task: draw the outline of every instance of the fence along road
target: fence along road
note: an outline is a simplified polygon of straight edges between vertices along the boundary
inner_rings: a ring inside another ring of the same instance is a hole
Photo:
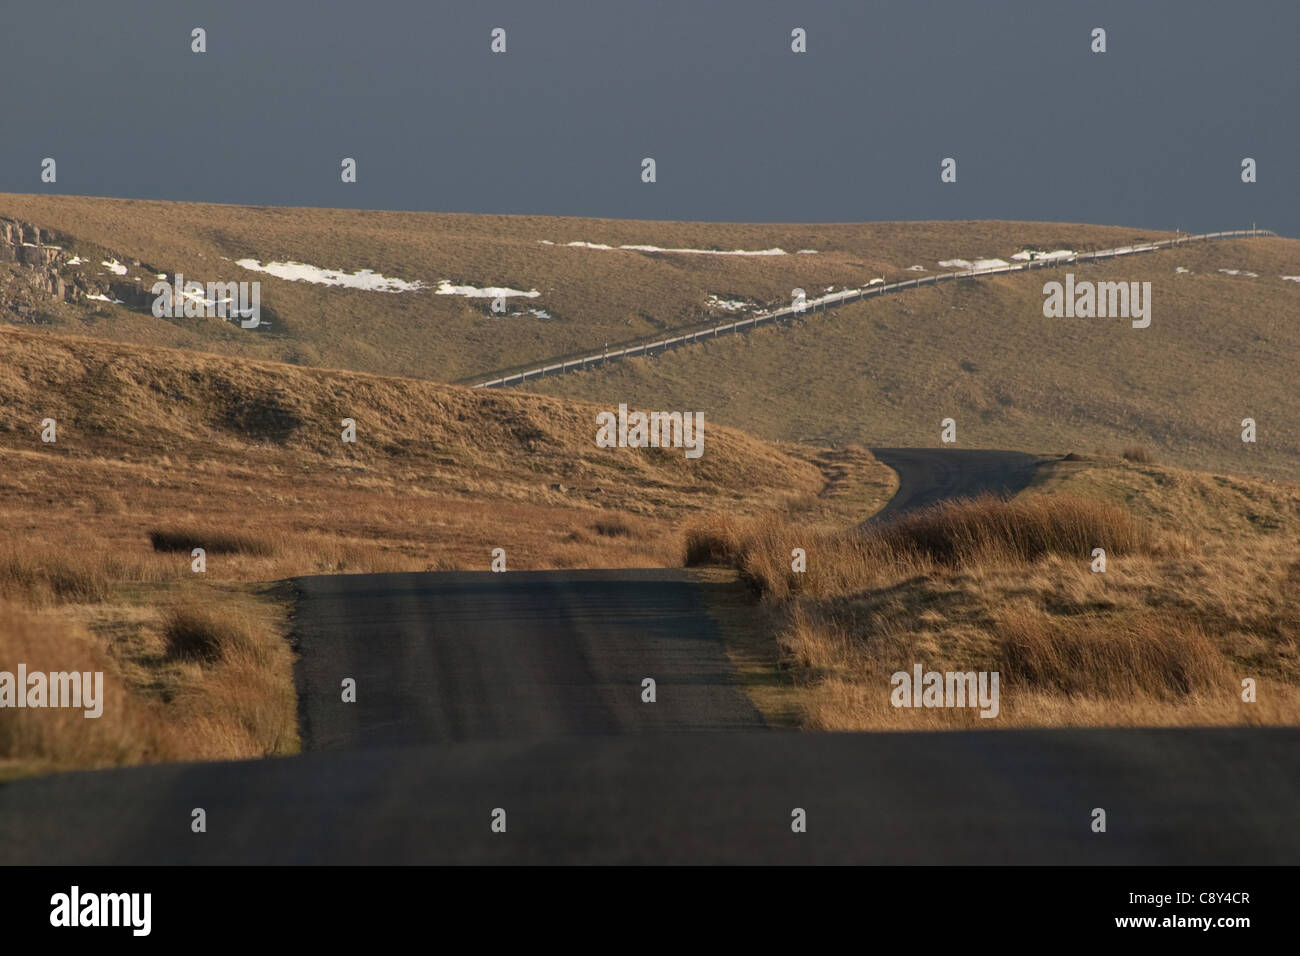
[[[747,318],[721,323],[674,336],[576,356],[546,360],[537,366],[483,380],[461,380],[475,388],[498,388],[522,383],[528,379],[578,371],[610,361],[637,356],[726,334],[739,332],[819,309],[823,311],[852,302],[913,288],[964,278],[1035,270],[1155,251],[1199,241],[1277,235],[1272,231],[1254,228],[1194,235],[1091,252],[1035,259],[999,266],[944,273],[887,284],[872,285],[825,295],[805,302],[802,308],[788,306],[772,311],[759,312]]]

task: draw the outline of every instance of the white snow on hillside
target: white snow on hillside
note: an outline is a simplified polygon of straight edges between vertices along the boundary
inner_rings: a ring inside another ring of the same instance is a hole
[[[1281,276],[1282,280],[1300,282],[1300,276]]]
[[[523,297],[534,298],[539,296],[540,292],[536,290],[524,291],[501,287],[494,287],[480,288],[470,285],[454,285],[447,280],[441,280],[435,292],[440,295],[458,295],[471,298]]]
[[[96,293],[97,294],[87,294],[86,298],[90,300],[101,301],[113,304],[123,304],[123,300],[112,298],[105,295]]]
[[[615,247],[607,244],[582,241],[574,241],[564,244],[568,247],[610,251],[616,250],[655,253],[733,256],[783,256],[788,254],[785,250],[778,248],[762,250],[716,250],[685,248],[669,248],[639,244],[626,244]],[[815,250],[798,250],[804,254],[815,254]],[[541,244],[555,245],[547,240],[538,240]]]
[[[1240,275],[1244,277],[1258,277],[1258,274],[1252,272],[1233,269],[1228,269],[1220,268],[1218,271],[1227,275],[1236,276]]]
[[[114,274],[121,275],[126,275],[128,271],[128,267],[120,263],[115,259],[104,261],[101,264],[109,268]]]
[[[750,304],[742,300],[730,299],[722,299],[715,295],[710,294],[707,301],[708,306],[714,308],[719,308],[728,311],[737,311],[748,307]]]
[[[1064,259],[1072,257],[1076,254],[1074,251],[1062,249],[1048,252],[1040,250],[1027,249],[1012,256],[1012,260],[1025,261],[1035,261],[1045,259]]]
[[[1190,274],[1191,270],[1185,267],[1180,266],[1175,268],[1175,272],[1178,274]]]
[[[945,268],[954,268],[978,271],[1008,266],[1010,264],[1003,259],[994,258],[992,259],[978,259],[973,261],[962,259],[955,259],[940,261],[938,265]]]
[[[928,271],[926,268],[918,264],[907,267],[907,271],[919,272],[923,272]]]
[[[340,270],[326,269],[303,263],[290,261],[262,263],[255,259],[237,259],[236,264],[247,270],[265,273],[287,281],[302,281],[318,284],[389,293],[416,291],[426,287],[421,281],[408,282],[400,279],[386,277],[366,268],[355,273],[348,273]]]

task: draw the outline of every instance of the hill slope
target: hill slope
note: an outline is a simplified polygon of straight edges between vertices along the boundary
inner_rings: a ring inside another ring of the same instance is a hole
[[[865,450],[818,453],[783,449],[705,421],[704,455],[688,460],[681,449],[597,448],[594,406],[566,400],[283,365],[5,328],[0,330],[0,406],[0,523],[0,661],[27,663],[32,670],[105,672],[106,717],[87,730],[79,716],[62,710],[24,710],[0,722],[0,777],[60,767],[289,753],[298,747],[285,588],[258,583],[321,572],[488,569],[500,548],[507,569],[676,566],[680,561],[685,519],[714,509],[753,515],[785,507],[838,522],[879,506],[892,490],[891,480]],[[355,419],[356,443],[343,442],[343,418]],[[41,441],[46,419],[55,419],[56,442]],[[194,566],[194,548],[204,549],[204,567]]]
[[[38,229],[38,242],[63,246],[48,269],[0,261],[0,313],[15,321],[140,344],[177,346],[229,355],[447,381],[785,302],[796,286],[815,296],[828,289],[924,275],[955,259],[1010,258],[1026,248],[1086,251],[1166,236],[1154,231],[1066,224],[980,222],[801,225],[678,223],[227,206],[0,194],[0,216]],[[805,322],[529,385],[535,391],[614,404],[624,400],[660,408],[689,408],[763,438],[910,445],[937,444],[940,419],[956,418],[961,445],[1050,451],[1145,444],[1176,465],[1276,475],[1293,474],[1300,461],[1300,428],[1288,383],[1300,361],[1300,280],[1300,240],[1264,238],[1218,242],[1071,268],[1083,280],[1152,281],[1153,325],[1136,331],[1121,320],[1053,320],[1042,317],[1042,282],[1063,278],[1065,270],[963,281],[855,304]],[[267,324],[251,331],[219,319],[155,319],[130,294],[179,271],[192,280],[261,281]],[[284,279],[261,270],[274,261],[342,271],[361,285],[378,275],[422,286],[411,291],[385,292]],[[489,298],[466,292],[503,287],[537,296],[506,298],[508,315],[493,315]],[[1245,416],[1259,422],[1258,445],[1237,440]],[[15,256],[38,259],[48,254],[19,243]],[[65,302],[44,289],[63,280]]]
[[[1300,273],[1300,241],[1268,238],[1204,244],[1069,269],[1081,281],[1151,281],[1153,317],[1149,328],[1135,330],[1123,319],[1044,319],[1042,283],[1063,280],[1065,270],[964,280],[854,304],[781,328],[764,328],[656,356],[527,383],[526,390],[589,399],[608,397],[705,409],[715,418],[771,439],[857,442],[877,446],[938,446],[942,418],[955,418],[959,446],[1065,452],[1149,445],[1160,459],[1186,467],[1287,477],[1300,471],[1300,409],[1293,382],[1300,363],[1300,283],[1279,278]],[[1258,443],[1241,442],[1241,421],[1249,416],[1258,422]]]

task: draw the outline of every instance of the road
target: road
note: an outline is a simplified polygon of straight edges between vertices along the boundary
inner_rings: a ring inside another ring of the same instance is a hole
[[[909,511],[937,503],[946,499],[975,497],[981,494],[1011,495],[1027,487],[1041,458],[1027,453],[979,449],[871,448],[875,457],[899,475],[899,488],[884,508],[868,520],[868,524],[885,522]]]
[[[58,775],[0,787],[0,861],[43,864],[336,863],[413,864],[424,863],[1299,864],[1300,730],[1003,731],[920,734],[810,734],[773,732],[567,737],[368,749],[230,764],[191,764]],[[189,831],[193,807],[207,810],[207,833]],[[807,833],[790,831],[795,807],[807,813]],[[1093,808],[1106,810],[1106,833],[1092,833]],[[491,832],[491,813],[505,810],[506,833]]]
[[[713,730],[762,727],[761,716],[731,678],[714,622],[703,609],[695,580],[683,571],[625,570],[621,571],[489,572],[340,575],[300,578],[296,622],[300,659],[296,670],[304,743],[312,751],[491,738],[665,730]],[[342,702],[342,679],[356,680],[356,703]],[[655,680],[656,702],[642,702],[642,680]]]

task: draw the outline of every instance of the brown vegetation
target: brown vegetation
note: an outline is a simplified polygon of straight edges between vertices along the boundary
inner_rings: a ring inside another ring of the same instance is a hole
[[[793,288],[856,287],[873,278],[905,279],[939,270],[940,259],[1009,256],[1026,247],[1094,250],[1166,235],[1123,227],[991,221],[840,224],[717,224],[248,207],[34,195],[0,195],[0,213],[56,230],[94,266],[108,253],[197,280],[261,280],[270,326],[250,331],[216,319],[159,319],[107,304],[46,309],[47,328],[144,345],[178,346],[235,356],[446,381],[682,327],[722,313],[708,305],[711,293],[767,304],[787,301]],[[1073,268],[1083,279],[1153,282],[1152,328],[1139,331],[1109,320],[1045,320],[1041,283],[1058,271],[953,282],[807,316],[803,321],[573,375],[532,380],[525,390],[647,408],[703,410],[708,419],[768,440],[907,445],[934,440],[933,408],[959,408],[964,445],[1048,449],[1061,440],[1062,408],[1069,408],[1070,440],[1086,448],[1143,443],[1161,460],[1185,467],[1277,476],[1295,474],[1300,455],[1300,430],[1273,420],[1266,441],[1246,447],[1234,437],[1243,413],[1230,381],[1249,391],[1254,408],[1284,408],[1300,348],[1300,325],[1293,321],[1300,287],[1279,277],[1300,274],[1300,241],[1263,238],[1205,243]],[[243,258],[298,261],[352,271],[367,268],[405,279],[503,285],[541,293],[528,303],[550,314],[491,315],[488,300],[422,292],[386,294],[282,280],[235,265]],[[686,248],[818,250],[817,255],[709,256],[570,248],[570,241]],[[1224,267],[1258,273],[1258,278],[1222,274]],[[132,265],[131,281],[155,277]]]
[[[231,758],[290,752],[296,747],[296,709],[283,594],[255,584],[320,572],[488,569],[493,547],[507,547],[511,569],[668,566],[679,563],[682,519],[712,508],[754,515],[793,499],[843,518],[885,485],[881,466],[862,451],[831,455],[855,462],[845,492],[818,498],[828,486],[845,487],[845,475],[817,456],[799,455],[710,424],[707,455],[693,463],[678,451],[595,448],[595,407],[562,401],[346,373],[316,371],[1,329],[0,516],[8,535],[0,547],[0,598],[12,612],[0,618],[0,668],[23,660],[28,648],[44,639],[53,670],[80,666],[72,648],[113,678],[115,717],[69,722],[58,711],[28,712],[0,751],[0,774],[160,759]],[[40,421],[48,415],[59,420],[57,443],[40,442]],[[340,441],[343,417],[357,420],[357,444]],[[192,572],[192,549],[206,550],[206,573]],[[62,733],[87,735],[59,745]]]
[[[1063,463],[1034,490],[1008,502],[991,499],[945,504],[875,529],[826,532],[783,519],[703,520],[687,532],[686,561],[721,561],[731,565],[763,596],[782,665],[800,688],[801,726],[817,729],[908,729],[962,727],[1299,723],[1300,707],[1300,562],[1292,542],[1300,521],[1300,488],[1123,464]],[[1001,713],[996,720],[982,720],[973,709],[895,709],[889,701],[891,675],[918,665],[938,671],[997,671],[1001,676]],[[1097,496],[1103,480],[1118,489],[1145,479],[1156,473],[1179,508],[1175,519],[1145,518]],[[1210,535],[1191,534],[1201,484],[1220,489],[1219,480],[1235,485],[1212,503],[1224,513],[1269,514],[1273,523],[1267,530],[1248,519],[1221,525]],[[1243,678],[1257,681],[1258,702],[1241,701]],[[807,551],[807,572],[791,570],[791,549]],[[1106,573],[1092,571],[1093,547],[1107,550]]]

